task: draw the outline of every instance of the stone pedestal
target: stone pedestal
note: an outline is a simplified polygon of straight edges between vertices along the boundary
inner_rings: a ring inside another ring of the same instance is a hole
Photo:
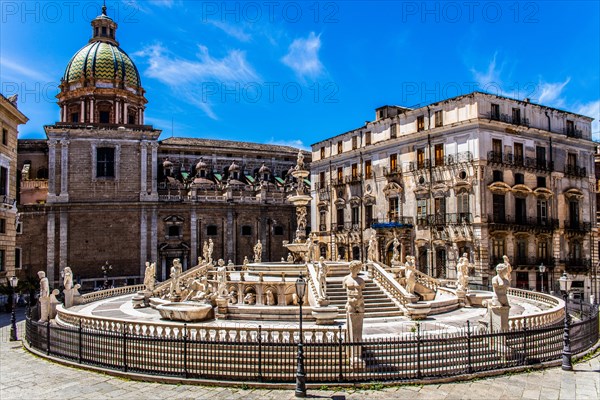
[[[82,287],[81,286],[80,284],[76,284],[73,288],[72,298],[73,300],[73,305],[76,305],[83,304],[83,299],[78,289]]]
[[[147,307],[149,304],[149,300],[152,295],[152,292],[148,290],[143,290],[145,291],[138,291],[132,298],[132,302],[133,308],[138,308]]]
[[[407,312],[411,320],[421,320],[426,318],[431,311],[431,307],[427,304],[423,303],[410,303],[406,305]]]
[[[216,317],[221,319],[225,319],[227,315],[228,311],[228,298],[224,297],[220,297],[216,298],[216,306],[217,304],[216,313]]]
[[[39,299],[40,317],[39,322],[48,322],[49,320],[49,310],[50,298],[48,297],[42,297]]]
[[[65,308],[69,308],[69,307],[73,306],[73,297],[74,291],[71,287],[71,289],[64,289],[63,294],[64,292],[64,304]]]
[[[48,318],[51,320],[55,318],[57,314],[56,308],[60,303],[56,297],[57,296],[58,296],[60,292],[58,289],[54,289],[51,293],[49,299]]]
[[[338,308],[333,306],[328,306],[324,306],[314,307],[312,310],[312,314],[316,321],[315,323],[318,325],[332,325],[336,322],[334,321],[338,314]]]
[[[488,305],[488,312],[485,317],[485,324],[490,332],[505,331],[509,330],[509,324],[508,322],[510,306]]]
[[[458,299],[460,306],[462,307],[466,306],[467,302],[466,297],[466,291],[461,289],[457,289],[456,291],[456,295]]]

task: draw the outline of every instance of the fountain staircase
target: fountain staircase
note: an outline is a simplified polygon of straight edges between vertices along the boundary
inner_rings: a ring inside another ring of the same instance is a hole
[[[405,315],[404,313],[372,279],[362,276],[365,280],[365,286],[363,290],[363,294],[365,305],[365,318],[386,317],[393,317]],[[345,318],[345,307],[347,300],[346,290],[342,285],[342,280],[329,277],[327,284],[327,295],[330,301],[330,305],[337,307],[339,311],[338,318]]]

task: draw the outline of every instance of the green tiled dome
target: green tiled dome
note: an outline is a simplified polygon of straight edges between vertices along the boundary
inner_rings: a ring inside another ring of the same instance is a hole
[[[97,41],[89,44],[82,48],[73,56],[66,69],[64,76],[65,82],[71,82],[76,81],[83,77],[87,78],[104,79],[108,80],[119,79],[123,80],[127,86],[135,88],[141,87],[141,82],[138,70],[128,55],[119,47],[113,44],[101,41]]]

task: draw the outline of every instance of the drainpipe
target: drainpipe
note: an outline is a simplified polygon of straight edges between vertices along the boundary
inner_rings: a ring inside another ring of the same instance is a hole
[[[335,259],[335,235],[333,223],[333,216],[334,210],[333,197],[335,193],[332,186],[332,163],[330,158],[329,165],[329,187],[330,193],[329,191],[330,203],[330,244],[330,258],[333,262]],[[330,142],[330,156],[331,158],[332,149],[331,151],[332,142]]]
[[[361,252],[360,259],[363,263],[366,261],[364,255],[364,228],[365,230],[364,222],[365,224],[364,217],[364,212],[363,210],[364,206],[363,204],[364,188],[363,188],[365,176],[364,175],[364,165],[362,151],[359,152],[360,159],[359,157],[361,172],[363,176],[361,180],[360,189],[360,207],[359,209],[360,213],[359,217],[360,223],[360,227],[361,243],[360,250]]]
[[[435,207],[435,201],[433,197],[432,188],[432,162],[431,141],[430,134],[428,134],[427,137],[429,157],[429,164],[428,168],[429,172],[429,183],[430,203],[430,207]],[[429,275],[434,276],[435,253],[433,245],[433,225],[428,222],[430,234],[429,240],[430,246],[429,250],[431,255]],[[434,210],[433,214],[435,219],[436,210]],[[429,221],[429,214],[428,219]]]

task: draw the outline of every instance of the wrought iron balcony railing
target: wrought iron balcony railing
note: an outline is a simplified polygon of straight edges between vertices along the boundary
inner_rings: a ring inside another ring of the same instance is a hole
[[[447,213],[445,214],[437,214],[417,217],[417,226],[436,226],[451,225],[470,224],[473,222],[472,213]]]
[[[556,219],[537,217],[516,216],[506,215],[495,215],[491,214],[487,216],[491,231],[492,230],[530,231],[543,231],[545,232],[554,230],[558,228],[558,220]]]
[[[488,151],[488,162],[492,164],[497,164],[501,165],[518,167],[536,170],[545,171],[553,170],[554,166],[553,162],[550,162],[542,158],[515,156],[511,153],[504,153],[502,152]]]
[[[576,177],[586,177],[587,175],[587,169],[584,167],[580,167],[575,165],[571,165],[567,164],[565,167],[564,171],[565,175]]]
[[[565,220],[564,223],[564,228],[567,230],[574,231],[587,232],[591,231],[592,224],[590,222],[586,222],[577,220]]]
[[[506,114],[502,114],[489,112],[484,115],[491,120],[499,121],[515,125],[525,126],[529,127],[530,123],[529,119],[524,117],[514,117],[510,115]]]
[[[566,136],[572,138],[582,138],[583,134],[584,133],[580,130],[574,128],[566,127],[565,127],[563,131]]]

